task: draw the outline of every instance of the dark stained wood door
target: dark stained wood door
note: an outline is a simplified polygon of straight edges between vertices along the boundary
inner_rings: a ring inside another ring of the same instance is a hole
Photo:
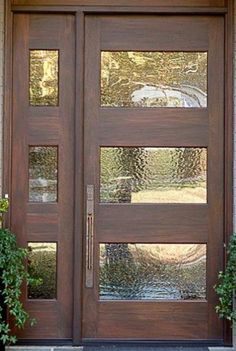
[[[213,287],[223,263],[223,164],[224,88],[224,23],[221,17],[191,16],[141,16],[135,15],[117,16],[113,15],[101,16],[86,16],[85,29],[85,97],[84,114],[85,132],[84,165],[85,202],[83,306],[83,340],[222,340],[222,324],[214,311],[217,300]]]
[[[25,247],[29,246],[32,251],[29,262],[32,274],[43,280],[41,287],[24,289],[23,300],[25,306],[31,317],[36,318],[37,322],[33,327],[28,326],[17,335],[24,339],[72,339],[72,330],[73,310],[72,306],[73,294],[73,233],[74,159],[73,155],[74,145],[74,117],[75,103],[74,99],[75,85],[75,19],[73,15],[41,14],[18,14],[14,16],[13,55],[13,109],[12,132],[12,178],[11,207],[11,228],[17,234],[18,242]]]

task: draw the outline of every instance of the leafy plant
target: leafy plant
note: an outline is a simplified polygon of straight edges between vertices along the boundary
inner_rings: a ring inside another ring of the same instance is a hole
[[[20,300],[21,294],[21,288],[24,281],[27,284],[37,284],[38,282],[34,279],[30,278],[25,265],[25,260],[28,256],[28,249],[20,248],[17,246],[16,237],[10,230],[2,227],[3,214],[8,211],[9,203],[7,199],[0,199],[0,277],[0,294],[2,297],[5,305],[8,309],[8,312],[15,327],[19,328],[23,328],[27,320],[29,320],[31,325],[35,324],[35,319],[30,319],[29,315],[25,310]],[[16,341],[16,336],[12,334],[9,323],[5,320],[2,306],[0,306],[0,339],[4,344],[15,343]]]
[[[233,296],[236,289],[236,232],[231,237],[227,251],[228,259],[226,268],[225,272],[219,272],[219,283],[215,286],[215,290],[219,298],[219,303],[216,307],[216,311],[220,318],[224,318],[232,322],[236,321],[236,312],[233,307]]]

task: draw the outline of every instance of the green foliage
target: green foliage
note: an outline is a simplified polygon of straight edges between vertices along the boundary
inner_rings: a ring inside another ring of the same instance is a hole
[[[236,290],[236,232],[231,237],[228,249],[227,248],[228,259],[227,266],[225,272],[219,272],[219,283],[215,286],[215,290],[218,295],[219,299],[219,303],[216,307],[216,311],[220,318],[225,318],[231,322],[236,321],[236,312],[233,307],[233,295]]]
[[[31,249],[29,257],[29,266],[28,270],[31,277],[41,280],[44,284],[31,285],[30,283],[28,290],[29,298],[34,299],[54,299],[56,296],[56,253],[54,249],[48,250],[48,248],[45,250],[35,250]]]
[[[26,322],[29,318],[28,314],[25,310],[20,300],[21,294],[21,289],[23,282],[30,283],[38,283],[33,279],[31,279],[26,269],[24,262],[28,255],[28,249],[18,248],[15,235],[8,229],[1,228],[0,231],[0,296],[1,294],[8,309],[9,314],[14,324],[18,328],[23,328]],[[3,309],[0,307],[0,340],[5,344],[13,343],[16,342],[16,336],[11,334],[10,325],[4,319]],[[3,213],[7,212],[9,204],[7,199],[0,199],[0,215],[2,220]],[[35,321],[30,318],[30,322],[32,325]]]

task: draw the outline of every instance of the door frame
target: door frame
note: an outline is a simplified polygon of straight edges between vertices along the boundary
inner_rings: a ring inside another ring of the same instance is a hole
[[[104,13],[111,14],[126,14],[139,13],[144,15],[153,14],[219,15],[224,16],[225,22],[225,99],[224,174],[224,246],[228,244],[229,238],[233,230],[233,131],[233,85],[234,81],[233,74],[234,28],[234,5],[232,0],[225,0],[225,7],[219,7],[220,0],[206,1],[212,5],[197,7],[193,5],[181,7],[185,0],[171,0],[176,6],[163,7],[157,4],[162,4],[163,0],[151,0],[146,7],[134,6],[115,6],[119,1],[107,0],[109,6],[99,6],[100,0],[92,0],[93,6],[83,6],[87,2],[83,0],[68,0],[65,7],[60,0],[51,0],[50,2],[53,6],[45,5],[45,0],[27,0],[28,5],[13,5],[22,1],[6,0],[5,5],[5,39],[4,60],[5,64],[4,71],[4,100],[3,141],[3,194],[7,194],[11,197],[12,167],[11,168],[12,154],[12,105],[13,101],[12,92],[12,79],[13,75],[12,68],[13,46],[12,38],[14,13],[71,13],[75,15],[76,21],[76,72],[76,88],[75,127],[83,124],[83,108],[84,42],[84,16],[89,13],[98,14]],[[83,209],[84,205],[83,192],[84,187],[82,178],[83,170],[83,132],[81,127],[79,134],[75,135],[75,154],[78,156],[75,163],[75,174],[80,175],[75,178],[75,198],[82,200],[74,203],[74,214],[79,214],[74,216],[74,232],[79,233],[74,238],[74,247],[80,248],[74,256],[74,311],[79,311],[73,315],[73,345],[81,344],[81,333],[82,317],[81,313],[82,299],[82,253],[81,244],[83,237]],[[232,329],[227,321],[224,321],[224,346],[232,346]],[[6,219],[6,225],[11,226],[11,211]],[[226,265],[226,251],[224,247],[224,265]],[[140,0],[135,0],[137,5]]]

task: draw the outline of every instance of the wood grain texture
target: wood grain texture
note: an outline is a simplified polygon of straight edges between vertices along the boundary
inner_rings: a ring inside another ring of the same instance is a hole
[[[78,345],[81,342],[82,332],[82,317],[83,319],[82,311],[83,301],[82,297],[83,277],[83,266],[84,226],[84,179],[83,177],[84,145],[84,75],[84,16],[83,12],[78,12],[76,16],[76,88],[75,92],[76,96],[75,115],[75,185],[74,208],[74,232],[76,233],[74,236],[74,298],[73,302],[74,304],[73,327],[73,342]]]
[[[234,41],[235,37],[234,32],[234,2],[227,0],[228,13],[225,18],[225,42],[226,46],[225,55],[225,122],[225,175],[225,214],[224,229],[225,231],[224,240],[227,246],[231,235],[233,231],[233,191],[232,193],[233,185],[233,160],[234,156],[233,147],[233,118],[234,120],[233,110],[234,98],[233,93],[234,77],[233,72],[234,66],[233,62],[234,58]],[[224,339],[225,345],[232,346],[232,330],[229,321],[224,321]],[[225,248],[224,253],[224,267],[227,262],[227,254]]]
[[[178,301],[162,304],[161,302],[151,303],[140,301],[125,302],[110,301],[94,304],[99,295],[98,288],[99,266],[94,265],[94,289],[84,289],[85,306],[84,311],[83,338],[88,339],[111,338],[130,339],[212,339],[223,340],[222,326],[215,313],[216,296],[213,289],[218,272],[223,263],[223,252],[222,248],[223,236],[223,147],[224,102],[223,61],[223,37],[222,17],[178,17],[112,16],[93,16],[86,17],[85,90],[85,184],[94,184],[96,189],[94,262],[99,262],[99,244],[106,242],[119,243],[123,242],[176,243],[207,243],[207,295],[208,301],[201,304],[193,301],[189,304]],[[207,50],[209,57],[208,63],[209,77],[208,85],[209,103],[207,109],[185,110],[130,108],[100,108],[100,50],[161,50]],[[99,146],[181,146],[206,146],[208,150],[208,204],[185,205],[181,204],[99,204]],[[215,75],[216,71],[221,73]]]
[[[208,257],[207,267],[208,275],[208,299],[209,303],[208,328],[209,338],[223,338],[222,322],[218,317],[215,311],[215,307],[218,301],[213,287],[218,282],[218,273],[223,267],[223,257],[224,223],[223,219],[224,207],[224,90],[219,87],[224,87],[224,22],[223,18],[215,18],[209,20],[211,24],[209,35],[211,39],[210,41],[208,57],[208,77],[209,91],[208,95],[209,121],[209,135],[208,158],[208,193],[209,215],[209,226]],[[218,75],[215,74],[217,68]],[[215,89],[216,85],[220,89]]]
[[[72,338],[72,324],[73,274],[73,202],[74,186],[73,182],[74,156],[74,101],[75,84],[74,80],[75,54],[75,27],[74,16],[68,15],[19,14],[14,17],[14,48],[13,57],[14,61],[13,90],[14,97],[13,104],[13,147],[12,162],[13,166],[12,191],[12,228],[17,234],[20,243],[26,247],[28,241],[45,242],[57,242],[57,271],[60,278],[57,282],[57,301],[27,301],[25,290],[24,294],[26,306],[30,314],[36,318],[38,327],[32,328],[28,327],[19,333],[19,338]],[[60,53],[59,92],[60,107],[35,107],[29,106],[28,95],[29,69],[29,49],[57,49]],[[58,203],[28,203],[28,154],[30,145],[48,146],[53,145],[58,146]]]
[[[207,315],[206,302],[150,302],[129,302],[122,301],[118,302],[99,302],[99,314],[103,317],[98,319],[98,338],[105,338],[142,339],[144,328],[147,333],[146,339],[156,340],[157,336],[161,340],[171,340],[186,339],[190,340],[207,338]],[[149,323],[147,329],[147,320]]]
[[[159,16],[157,21],[157,16],[149,16],[147,21],[146,17],[141,15],[107,16],[100,17],[101,29],[101,50],[127,50],[150,51],[154,50],[159,51],[173,51],[206,51],[208,47],[208,27],[209,25],[208,18],[204,16],[195,17],[193,21],[191,16]],[[157,33],[162,33],[161,35],[157,35]]]
[[[98,205],[97,213],[96,232],[98,242],[134,242],[148,242],[169,243],[173,242],[180,243],[194,242],[198,243],[207,242],[208,238],[208,205],[180,205],[176,204],[154,205],[142,204],[134,205],[125,204],[109,205]]]
[[[186,6],[190,7],[197,6],[225,6],[225,0],[145,0],[145,5],[144,5],[143,0],[132,0],[128,5],[126,0],[99,0],[101,1],[95,0],[67,0],[66,5],[85,5],[102,6],[106,5],[113,6],[125,6],[130,5],[137,6]],[[54,5],[65,5],[65,0],[12,0],[12,5],[32,5],[36,6],[39,5],[47,5],[45,6]]]
[[[197,146],[202,147],[208,145],[208,114],[207,109],[185,109],[157,108],[139,108],[101,108],[99,114],[99,144],[102,146],[116,145],[117,146],[163,146]]]

